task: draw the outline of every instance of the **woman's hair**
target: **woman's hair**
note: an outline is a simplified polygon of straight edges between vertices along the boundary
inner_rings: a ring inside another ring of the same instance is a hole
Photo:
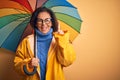
[[[52,20],[52,27],[54,32],[58,30],[58,24],[57,19],[53,11],[45,7],[40,7],[36,9],[33,13],[30,20],[30,24],[34,29],[36,27],[37,19],[38,14],[42,12],[48,12],[50,15],[52,19],[51,22]]]

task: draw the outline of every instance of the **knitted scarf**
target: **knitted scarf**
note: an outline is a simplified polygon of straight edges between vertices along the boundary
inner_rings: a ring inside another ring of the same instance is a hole
[[[45,80],[46,71],[46,67],[47,59],[48,52],[50,45],[53,35],[52,34],[53,30],[52,27],[48,33],[44,34],[37,29],[35,29],[37,38],[36,40],[37,42],[37,57],[38,57],[40,61],[39,65],[40,63],[40,75],[41,73],[40,77],[41,75],[41,80]]]

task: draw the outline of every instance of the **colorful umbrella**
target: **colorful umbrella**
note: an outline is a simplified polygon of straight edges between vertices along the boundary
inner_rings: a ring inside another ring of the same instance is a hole
[[[14,51],[16,50],[16,48],[21,40],[29,34],[33,33],[32,32],[32,28],[30,26],[29,21],[32,13],[35,9],[35,8],[39,7],[44,6],[48,8],[49,8],[54,11],[61,26],[61,29],[65,30],[66,29],[70,31],[70,41],[73,41],[75,38],[80,32],[80,28],[82,20],[81,21],[80,15],[79,15],[76,7],[75,7],[71,4],[65,0],[1,0],[0,3],[0,47],[5,48],[9,50]]]

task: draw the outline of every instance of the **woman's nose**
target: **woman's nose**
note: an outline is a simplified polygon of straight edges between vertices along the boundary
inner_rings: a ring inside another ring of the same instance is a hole
[[[42,24],[43,25],[47,24],[43,21]]]

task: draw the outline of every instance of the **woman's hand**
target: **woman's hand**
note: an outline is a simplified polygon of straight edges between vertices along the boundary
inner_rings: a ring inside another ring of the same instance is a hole
[[[60,24],[58,24],[58,29],[57,33],[60,34],[64,34],[64,33],[60,28]]]
[[[32,58],[29,64],[29,68],[33,68],[35,65],[37,67],[39,63],[39,59],[37,58]]]

